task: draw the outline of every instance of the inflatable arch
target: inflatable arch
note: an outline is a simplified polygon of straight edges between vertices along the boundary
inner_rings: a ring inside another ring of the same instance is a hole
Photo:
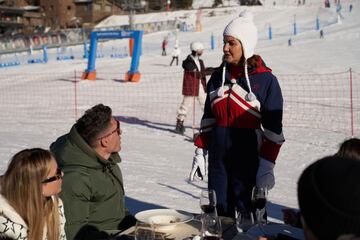
[[[90,39],[90,52],[88,60],[88,64],[87,68],[83,74],[81,79],[96,80],[96,72],[95,68],[96,54],[97,43],[98,39],[115,39],[130,38],[130,52],[132,52],[132,58],[130,70],[125,74],[125,80],[135,82],[139,82],[141,75],[138,70],[139,63],[141,51],[142,39],[143,31],[131,30],[120,30],[118,31],[95,31],[91,32]]]

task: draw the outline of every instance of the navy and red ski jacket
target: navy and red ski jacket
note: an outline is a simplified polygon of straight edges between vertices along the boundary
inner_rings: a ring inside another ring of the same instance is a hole
[[[215,145],[210,143],[213,141],[220,142],[228,139],[210,139],[215,137],[226,136],[222,134],[211,134],[212,131],[221,131],[221,129],[229,129],[234,128],[239,129],[254,130],[257,136],[258,152],[259,156],[274,163],[284,140],[282,129],[283,101],[281,90],[277,79],[272,73],[271,69],[267,67],[259,56],[257,68],[248,68],[249,78],[252,92],[256,95],[257,99],[251,102],[247,101],[245,97],[249,90],[247,86],[244,70],[242,67],[227,65],[225,74],[224,93],[221,97],[218,93],[222,86],[222,77],[223,65],[216,69],[212,75],[207,85],[207,97],[203,116],[201,121],[200,134],[195,140],[195,145],[201,148],[208,149]],[[238,135],[229,137],[234,138],[241,138],[242,141],[249,137],[244,134]]]

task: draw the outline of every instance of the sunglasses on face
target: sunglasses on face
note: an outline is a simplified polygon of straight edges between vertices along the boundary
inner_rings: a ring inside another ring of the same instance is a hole
[[[119,136],[121,133],[120,126],[120,122],[118,121],[116,121],[117,125],[117,128],[108,134],[97,139],[98,140],[102,140],[100,139],[108,137],[110,136],[116,132]]]
[[[62,172],[60,168],[57,168],[56,175],[52,177],[50,177],[46,179],[43,181],[42,182],[43,184],[48,183],[55,181],[56,181],[62,178]]]

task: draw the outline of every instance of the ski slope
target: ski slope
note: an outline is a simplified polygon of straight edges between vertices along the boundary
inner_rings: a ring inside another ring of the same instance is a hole
[[[180,60],[185,58],[189,51],[189,44],[193,41],[202,41],[206,47],[203,58],[207,66],[218,66],[221,60],[222,31],[228,22],[246,8],[252,11],[259,30],[259,38],[256,54],[260,54],[275,74],[333,73],[346,71],[350,68],[360,73],[360,7],[359,0],[351,1],[354,6],[352,13],[348,12],[349,1],[344,1],[341,23],[339,23],[334,7],[327,9],[323,8],[322,1],[307,0],[305,6],[297,6],[294,1],[278,0],[275,6],[270,1],[266,0],[265,6],[247,7],[236,5],[236,1],[224,1],[224,7],[216,9],[204,9],[202,13],[203,32],[180,32],[172,31],[147,34],[143,36],[143,52],[139,69],[142,74],[141,85],[122,84],[105,77],[94,82],[80,81],[79,86],[94,94],[94,99],[99,99],[113,107],[115,115],[122,117],[122,109],[116,108],[117,104],[114,100],[124,89],[131,93],[152,91],[151,84],[163,81],[174,81],[174,88],[181,87],[181,66],[168,67],[172,56],[160,57],[162,39],[167,35],[170,41],[168,52],[170,52],[177,34],[182,52]],[[70,108],[73,92],[67,90],[75,72],[80,73],[86,68],[87,62],[80,58],[70,61],[51,61],[46,64],[22,65],[17,67],[0,69],[0,143],[0,174],[4,172],[8,161],[12,155],[23,148],[38,147],[48,148],[52,141],[69,130],[74,122],[73,113]],[[194,146],[186,137],[172,133],[175,123],[176,109],[170,109],[168,114],[159,104],[159,114],[167,114],[174,119],[173,125],[160,125],[153,122],[128,123],[122,122],[123,131],[121,156],[123,160],[120,165],[123,172],[128,208],[134,213],[145,209],[161,207],[173,208],[193,212],[200,212],[199,201],[200,190],[206,187],[206,182],[198,181],[190,183],[186,180],[191,168]],[[270,193],[269,216],[275,220],[281,221],[281,207],[297,207],[296,184],[299,175],[306,166],[320,157],[335,153],[340,143],[350,135],[336,132],[284,126],[285,141],[275,167],[276,185]],[[100,77],[104,73],[119,73],[119,78],[129,69],[131,58],[118,59],[104,58],[96,60],[96,68]],[[163,18],[158,15],[137,15],[135,19],[140,22],[186,16],[188,21],[193,21],[198,7],[212,5],[211,1],[199,1],[194,1],[194,10],[165,13]],[[129,40],[116,40],[101,43],[99,49],[105,53],[116,47],[127,47]],[[115,16],[104,21],[100,26],[105,27],[123,24],[128,18]],[[162,105],[173,98],[180,104],[181,95],[179,89],[179,95],[169,96],[165,94],[157,96]],[[135,102],[142,111],[147,112],[146,94]],[[315,18],[318,17],[325,35],[324,39],[319,39],[319,33],[315,28]],[[295,37],[292,33],[294,17],[299,27],[299,32]],[[210,50],[210,37],[212,33],[216,40],[216,49]],[[82,46],[72,47],[72,51],[80,56],[82,52]],[[34,104],[25,111],[20,111],[21,107],[34,100]],[[79,115],[87,108],[88,104],[79,103]],[[273,30],[273,39],[268,41],[268,30],[270,24]],[[187,127],[187,135],[192,136],[192,130]],[[288,46],[288,38],[292,38],[292,46]],[[45,97],[41,98],[37,93],[41,91]],[[39,105],[44,106],[43,111],[39,112]],[[101,88],[114,90],[102,92]]]

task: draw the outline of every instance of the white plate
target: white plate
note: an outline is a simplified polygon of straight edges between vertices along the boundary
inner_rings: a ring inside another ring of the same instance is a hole
[[[263,230],[259,228],[260,227],[256,225],[251,228],[247,231],[247,234],[256,237],[258,237],[266,235],[275,236],[280,233],[287,235],[300,240],[305,240],[304,234],[302,229],[290,226],[290,225],[275,223],[270,223],[262,226]]]
[[[166,231],[170,230],[176,226],[176,225],[181,223],[185,223],[192,220],[193,219],[193,215],[186,212],[172,209],[151,209],[153,210],[148,210],[140,212],[135,215],[135,218],[139,221],[147,223],[151,223],[155,225],[156,230],[162,231]]]

